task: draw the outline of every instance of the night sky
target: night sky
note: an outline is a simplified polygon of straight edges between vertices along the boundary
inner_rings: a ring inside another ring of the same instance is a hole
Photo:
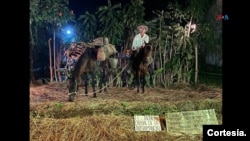
[[[100,6],[109,4],[108,3],[108,0],[69,0],[69,8],[75,11],[76,17],[85,13],[85,11],[94,12],[98,10],[96,9]],[[166,9],[167,5],[169,1],[170,0],[144,0],[145,14],[146,14],[145,17],[146,19],[152,17],[152,10],[156,10],[157,9],[159,10]],[[123,5],[124,5],[130,2],[132,0],[111,0],[112,5],[113,5],[117,3],[121,3]]]

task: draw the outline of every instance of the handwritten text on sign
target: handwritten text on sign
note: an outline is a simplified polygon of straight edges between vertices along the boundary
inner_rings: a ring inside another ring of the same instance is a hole
[[[160,119],[159,116],[149,115],[143,116],[135,115],[134,117],[135,127],[135,131],[161,131]]]
[[[203,125],[217,125],[218,123],[214,109],[210,109],[208,110],[189,111],[182,112],[168,113],[166,117],[167,127],[168,132],[177,133],[196,134],[202,134],[202,129]]]

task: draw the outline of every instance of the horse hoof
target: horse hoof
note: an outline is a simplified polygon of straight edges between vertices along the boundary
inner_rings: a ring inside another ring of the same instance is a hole
[[[133,90],[135,88],[133,87],[129,87],[129,90]]]
[[[74,95],[69,95],[69,99],[68,100],[69,102],[73,102],[74,100]]]

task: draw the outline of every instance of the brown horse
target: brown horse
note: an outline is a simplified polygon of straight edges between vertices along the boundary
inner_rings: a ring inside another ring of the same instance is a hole
[[[69,101],[74,101],[74,98],[79,88],[80,84],[82,84],[82,77],[84,80],[85,90],[85,94],[87,97],[88,93],[88,74],[90,74],[91,78],[91,83],[93,91],[93,97],[96,97],[96,92],[95,88],[96,82],[96,75],[95,73],[97,65],[96,63],[97,59],[96,57],[97,55],[97,51],[98,47],[94,47],[90,48],[91,47],[86,47],[86,48],[82,55],[80,56],[75,65],[74,68],[71,73],[71,77],[68,78],[69,99]]]
[[[148,65],[146,60],[147,60],[146,58],[150,56],[152,52],[152,45],[148,44],[147,44],[143,47],[139,48],[139,50],[138,52],[136,51],[131,55],[130,60],[132,61],[131,65],[133,76],[134,74],[134,78],[137,88],[137,92],[139,92],[139,89],[141,85],[142,93],[144,93],[144,88],[146,83],[146,79],[145,78],[148,71]]]
[[[103,86],[104,85],[105,85],[104,90],[104,92],[107,92],[107,84],[108,76],[109,72],[108,71],[110,67],[108,59],[109,59],[109,56],[104,57],[107,58],[104,60],[100,59],[100,55],[98,59],[98,50],[99,52],[102,45],[98,41],[103,38],[99,37],[101,38],[96,38],[94,43],[88,43],[80,42],[76,44],[77,43],[72,43],[71,46],[65,53],[68,59],[66,67],[66,73],[68,78],[69,100],[70,101],[74,101],[74,98],[78,91],[79,86],[83,85],[84,83],[85,90],[85,94],[87,97],[88,93],[88,74],[90,74],[91,78],[91,83],[93,90],[93,97],[96,97],[96,92],[95,88],[96,82],[96,71],[101,72],[99,84],[99,92],[102,92]],[[100,63],[98,67],[98,65],[97,60],[99,60]],[[84,82],[83,84],[82,81],[83,78]]]

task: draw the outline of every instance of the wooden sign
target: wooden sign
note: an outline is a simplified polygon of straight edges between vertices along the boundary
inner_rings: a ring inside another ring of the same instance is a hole
[[[135,127],[135,131],[161,131],[161,127],[160,120],[159,116],[149,115],[142,116],[140,115],[135,115],[134,118]]]
[[[177,133],[196,134],[202,134],[202,131],[203,125],[217,125],[218,123],[215,111],[213,110],[215,109],[210,109],[208,110],[189,111],[170,113],[169,112],[166,116],[167,131],[171,133]]]

